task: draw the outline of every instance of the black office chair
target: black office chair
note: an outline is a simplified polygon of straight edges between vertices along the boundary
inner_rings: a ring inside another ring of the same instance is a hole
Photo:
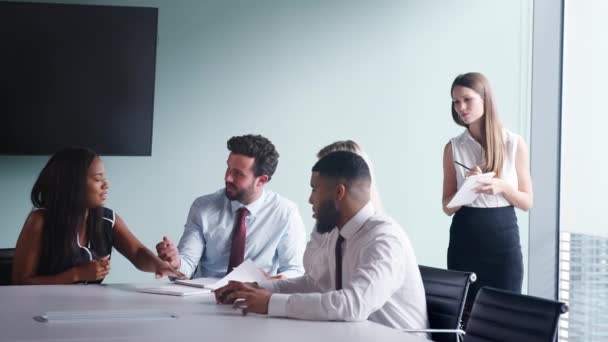
[[[419,266],[425,290],[428,317],[429,321],[430,329],[407,329],[402,331],[409,332],[426,332],[431,333],[432,339],[437,342],[454,342],[459,341],[464,333],[461,322],[464,306],[468,291],[469,285],[475,281],[476,277],[475,273],[469,272],[462,272],[431,267]]]
[[[12,271],[12,267],[15,250],[14,248],[4,248],[0,250],[0,285],[10,285],[11,283]]]
[[[556,335],[558,322],[560,315],[568,311],[567,305],[560,302],[487,287],[483,287],[477,294],[467,326],[464,342],[518,342],[522,341],[531,342],[553,342]]]

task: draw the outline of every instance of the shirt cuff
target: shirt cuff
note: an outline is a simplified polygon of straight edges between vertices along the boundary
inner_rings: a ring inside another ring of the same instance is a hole
[[[272,280],[265,278],[264,279],[257,282],[257,285],[260,287],[267,289],[272,293],[276,292],[274,284],[276,281],[277,280]]]
[[[268,313],[269,316],[283,317],[287,317],[287,306],[288,300],[290,296],[289,294],[284,294],[276,293],[271,295],[269,302]]]
[[[180,261],[180,266],[178,270],[181,273],[185,275],[188,279],[193,278],[191,277],[195,274],[189,273],[191,272],[191,268],[189,268],[186,264],[182,258]]]
[[[294,269],[288,270],[277,275],[281,275],[288,279],[290,278],[294,278],[302,276],[304,273],[304,269],[302,268],[300,269]]]

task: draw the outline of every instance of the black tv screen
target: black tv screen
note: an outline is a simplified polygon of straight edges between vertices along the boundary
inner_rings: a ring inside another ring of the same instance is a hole
[[[151,155],[158,12],[157,8],[0,2],[0,154],[20,155],[24,154],[47,155],[67,146],[76,145],[89,147],[102,155],[118,155],[147,156]]]

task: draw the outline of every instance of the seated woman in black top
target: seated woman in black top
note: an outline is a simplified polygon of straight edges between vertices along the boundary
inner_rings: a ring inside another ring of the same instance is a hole
[[[140,270],[155,273],[157,278],[164,276],[184,277],[180,273],[172,268],[148,249],[131,233],[123,220],[111,210],[103,206],[107,196],[108,186],[102,160],[92,151],[86,148],[74,147],[62,150],[53,155],[41,172],[32,189],[31,200],[36,209],[31,212],[25,222],[17,242],[12,277],[13,284],[66,284],[82,282],[89,283],[100,283],[110,271],[110,255],[113,246]]]

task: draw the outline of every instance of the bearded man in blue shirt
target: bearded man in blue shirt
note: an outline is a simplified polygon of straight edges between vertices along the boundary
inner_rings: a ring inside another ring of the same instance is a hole
[[[296,204],[281,196],[265,188],[277,168],[279,155],[274,146],[268,139],[260,135],[244,135],[230,138],[227,143],[229,153],[224,181],[225,187],[214,193],[202,196],[196,199],[191,206],[182,236],[177,247],[166,237],[156,246],[159,257],[190,278],[207,277],[221,278],[246,259],[250,259],[264,272],[277,278],[289,278],[300,276],[304,272],[302,261],[306,241],[304,225]]]

